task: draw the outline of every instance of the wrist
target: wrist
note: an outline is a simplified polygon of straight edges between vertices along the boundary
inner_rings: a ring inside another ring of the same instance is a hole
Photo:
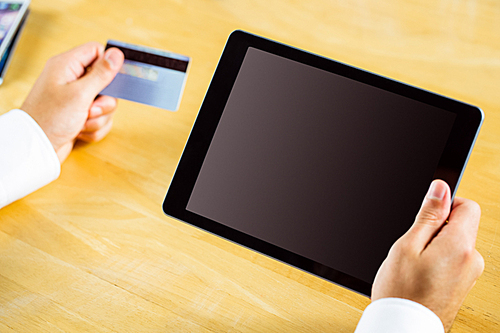
[[[61,165],[65,158],[65,156],[63,160],[61,157],[60,147],[57,146],[55,140],[49,136],[49,135],[40,122],[29,111],[29,107],[25,108],[25,104],[23,104],[21,108],[22,109],[15,109],[15,111],[19,111],[26,115],[31,121],[33,124],[38,130],[40,137],[43,137],[49,143],[58,159]]]

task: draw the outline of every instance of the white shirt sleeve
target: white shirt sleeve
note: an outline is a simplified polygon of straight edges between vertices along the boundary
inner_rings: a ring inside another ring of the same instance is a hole
[[[53,147],[46,135],[34,119],[22,110],[12,110],[5,114],[0,116],[0,208],[1,208],[17,200],[57,179],[60,173],[60,163]]]
[[[384,298],[372,302],[365,310],[357,326],[355,333],[444,333],[444,327],[438,316],[428,308],[418,303],[406,299],[394,298]]]

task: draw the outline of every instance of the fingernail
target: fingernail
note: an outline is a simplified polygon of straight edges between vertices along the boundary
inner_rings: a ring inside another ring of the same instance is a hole
[[[434,199],[443,200],[446,193],[446,187],[442,182],[438,181],[433,181],[429,189],[427,194],[427,198],[432,199]]]
[[[121,57],[119,53],[116,49],[114,50],[109,50],[105,53],[105,57],[104,58],[108,63],[110,65],[111,69],[116,69],[118,66],[119,61],[120,63],[120,59]]]
[[[95,106],[93,106],[90,110],[90,116],[91,118],[96,117],[102,115],[103,112],[101,107]]]

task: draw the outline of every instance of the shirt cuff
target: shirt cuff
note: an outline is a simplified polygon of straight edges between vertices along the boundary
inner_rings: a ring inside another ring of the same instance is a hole
[[[0,116],[0,208],[17,200],[57,179],[60,173],[60,163],[56,153],[51,143],[43,131],[33,118],[23,111],[16,109]]]
[[[355,333],[377,333],[381,332],[388,333],[444,333],[444,327],[438,316],[428,308],[418,303],[406,299],[394,298],[385,298],[374,301],[366,308],[356,329]]]

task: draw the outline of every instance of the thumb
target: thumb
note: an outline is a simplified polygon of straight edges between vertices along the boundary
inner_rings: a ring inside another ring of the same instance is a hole
[[[431,185],[426,195],[413,225],[408,232],[408,236],[413,237],[419,249],[423,250],[432,240],[443,225],[448,217],[449,216],[451,204],[450,189],[447,183],[441,180],[434,180]]]
[[[82,88],[94,97],[102,91],[105,87],[109,85],[116,75],[123,64],[124,58],[123,52],[116,48],[111,48],[105,51],[103,58],[102,56],[94,62],[87,73],[78,81]]]

